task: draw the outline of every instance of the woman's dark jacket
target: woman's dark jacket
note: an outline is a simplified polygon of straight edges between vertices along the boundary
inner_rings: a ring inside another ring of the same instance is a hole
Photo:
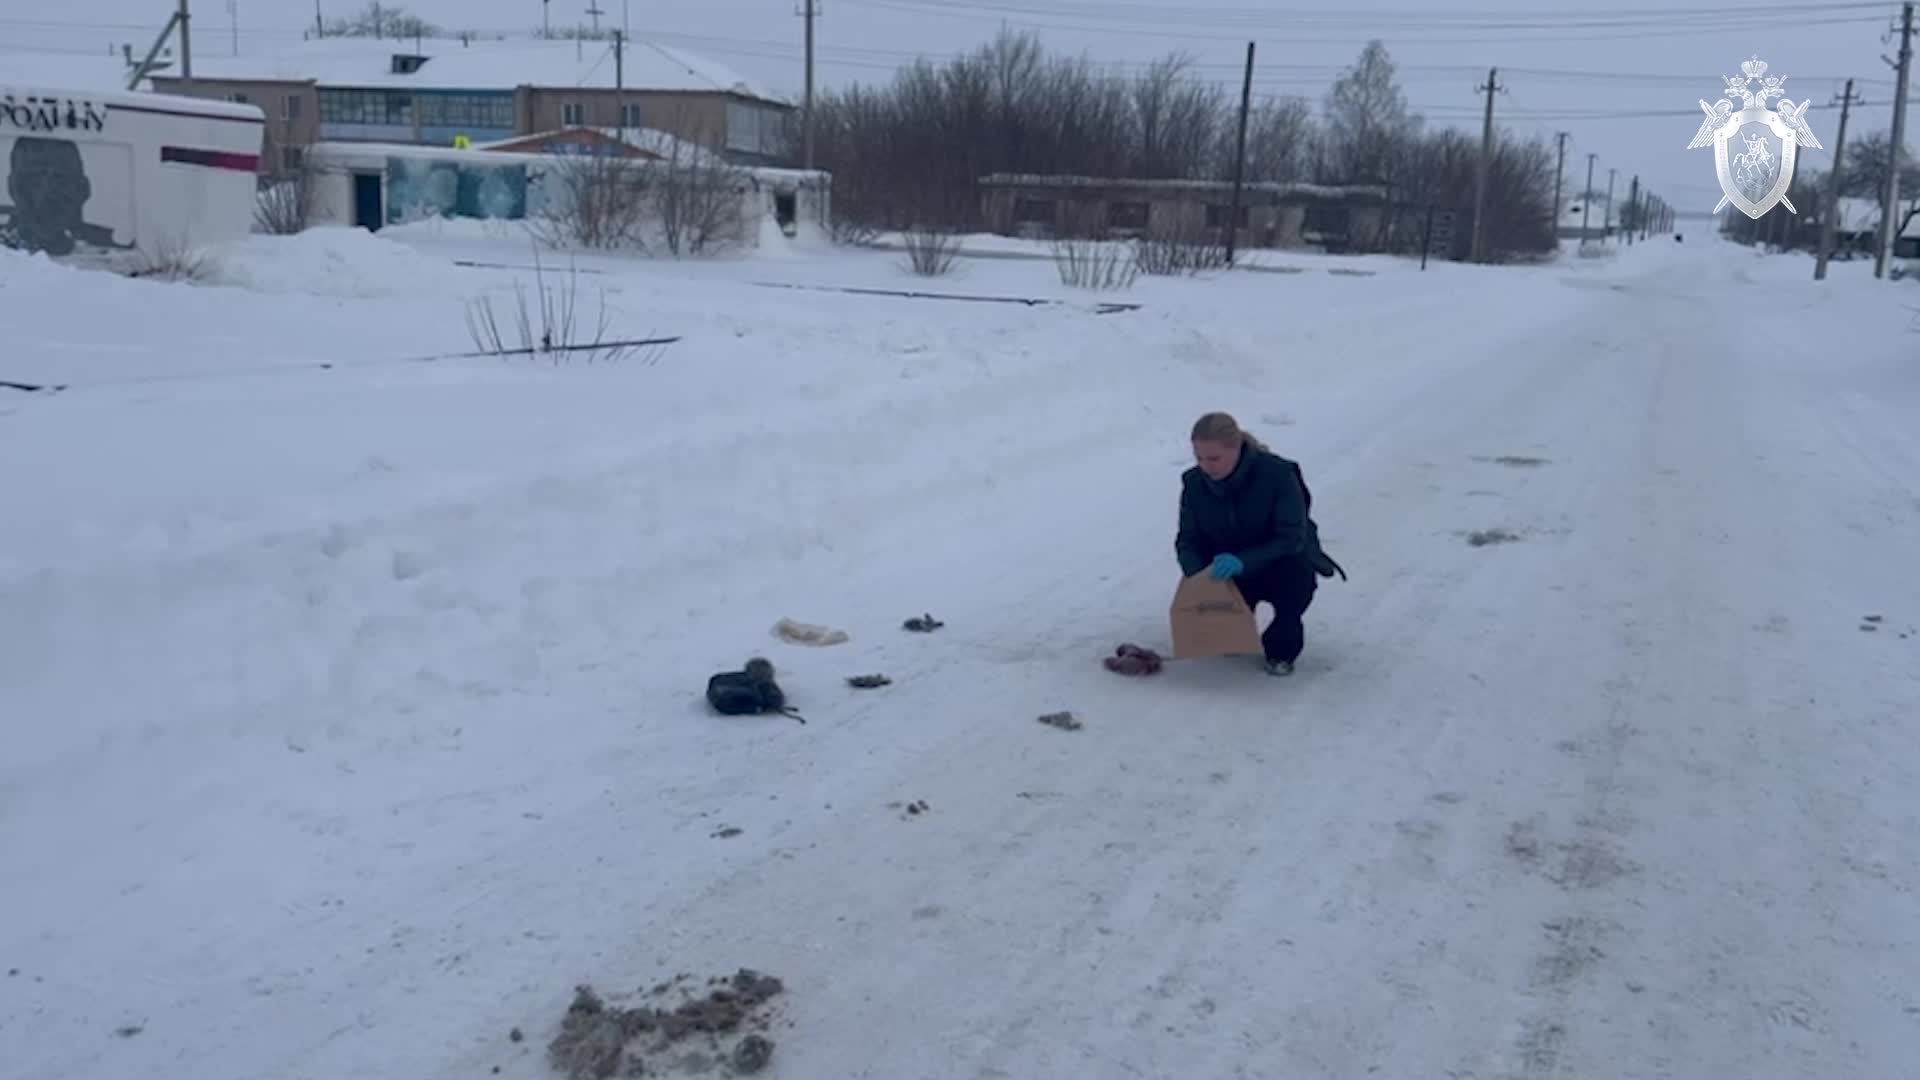
[[[1241,558],[1247,576],[1259,576],[1286,560],[1303,560],[1321,576],[1346,575],[1320,547],[1317,527],[1310,515],[1311,498],[1298,465],[1273,453],[1244,444],[1234,471],[1221,481],[1210,479],[1196,466],[1183,472],[1176,554],[1183,573],[1190,576],[1206,568],[1218,554],[1229,553]]]

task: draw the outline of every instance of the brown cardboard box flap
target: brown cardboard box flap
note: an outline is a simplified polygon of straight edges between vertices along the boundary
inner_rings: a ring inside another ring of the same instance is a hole
[[[1226,655],[1262,655],[1263,649],[1253,608],[1246,603],[1237,587],[1229,580],[1216,580],[1203,571],[1181,580],[1174,597],[1170,614],[1174,657],[1182,659]]]

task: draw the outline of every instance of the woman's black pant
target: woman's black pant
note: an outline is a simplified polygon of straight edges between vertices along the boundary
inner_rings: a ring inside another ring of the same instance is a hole
[[[1274,618],[1261,636],[1266,660],[1293,663],[1304,649],[1304,631],[1303,616],[1310,606],[1317,589],[1317,575],[1305,559],[1287,558],[1257,572],[1241,575],[1234,580],[1250,608],[1263,601],[1273,606]]]

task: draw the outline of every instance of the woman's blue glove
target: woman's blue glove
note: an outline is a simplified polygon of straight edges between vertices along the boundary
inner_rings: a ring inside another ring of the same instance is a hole
[[[1243,563],[1236,555],[1223,553],[1216,556],[1211,565],[1211,576],[1217,580],[1225,580],[1236,576],[1243,572],[1245,568]]]

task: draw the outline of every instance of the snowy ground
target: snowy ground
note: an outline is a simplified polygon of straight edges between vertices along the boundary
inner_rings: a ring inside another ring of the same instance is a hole
[[[1313,273],[1140,282],[1135,312],[1097,315],[1042,262],[979,259],[931,286],[902,276],[898,254],[811,254],[689,267],[583,260],[623,331],[684,335],[655,365],[404,360],[467,350],[462,301],[507,294],[528,254],[509,240],[412,228],[398,241],[333,230],[229,253],[209,286],[122,280],[0,252],[0,379],[73,384],[52,397],[0,391],[0,646],[0,1063],[20,1078],[534,1078],[576,983],[617,991],[750,967],[785,980],[770,1077],[1897,1077],[1920,1049],[1920,738],[1920,434],[1918,290],[1717,246],[1704,235],[1526,271],[1374,262],[1372,277]],[[1193,416],[1222,406],[1307,468],[1325,541],[1354,577],[1322,585],[1299,676],[1282,682],[1224,660],[1123,680],[1097,662],[1121,640],[1165,647],[1177,481]],[[808,721],[710,718],[699,696],[708,672],[768,654]],[[1053,307],[913,300],[759,287],[760,281],[1065,298]],[[769,636],[781,616],[847,629],[849,644],[809,650]],[[1070,733],[1034,721],[1064,708],[1086,721]],[[931,636],[899,629],[923,611],[947,623]],[[894,685],[855,691],[843,679],[872,671]]]

